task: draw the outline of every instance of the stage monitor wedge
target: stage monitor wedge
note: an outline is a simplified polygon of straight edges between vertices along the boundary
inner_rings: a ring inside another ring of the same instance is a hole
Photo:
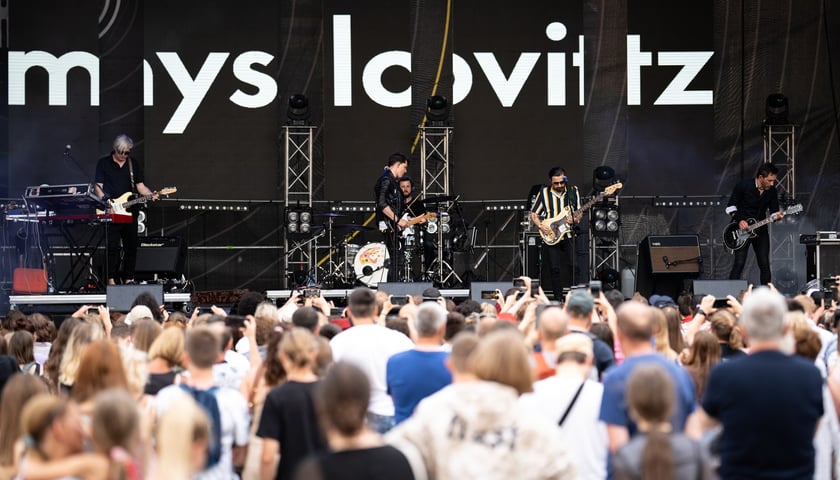
[[[432,282],[381,282],[377,284],[377,290],[386,292],[392,296],[421,295],[425,289],[433,287]]]
[[[163,286],[159,284],[137,284],[135,285],[108,285],[106,292],[106,300],[107,306],[111,311],[128,312],[137,296],[145,292],[151,293],[158,305],[163,305],[164,301]]]
[[[717,299],[725,299],[729,294],[737,298],[742,291],[746,291],[749,283],[745,280],[693,280],[693,293],[696,295],[712,295]]]

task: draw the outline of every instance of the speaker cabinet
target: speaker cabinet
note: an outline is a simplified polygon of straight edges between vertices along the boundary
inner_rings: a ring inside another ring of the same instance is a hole
[[[386,292],[392,296],[421,295],[425,289],[433,287],[432,282],[381,282],[377,284],[377,290]]]
[[[180,277],[184,272],[184,265],[186,257],[186,247],[181,237],[162,236],[139,237],[135,273],[137,279],[149,279],[154,277],[175,278]]]
[[[106,300],[108,308],[113,311],[124,312],[128,312],[137,296],[145,292],[151,293],[158,305],[163,305],[164,301],[163,286],[159,284],[138,284],[136,285],[108,285],[106,292]]]
[[[820,244],[806,244],[806,269],[807,281],[815,279],[822,279],[833,276],[840,275],[840,243],[824,243]]]
[[[712,295],[717,299],[725,299],[729,294],[737,298],[740,293],[747,290],[749,283],[745,280],[693,280],[692,290],[695,295]]]
[[[639,246],[637,261],[637,277],[636,290],[646,297],[656,294],[668,295],[675,299],[687,286],[688,280],[698,277],[702,263],[699,245],[699,237],[695,235],[671,235],[667,236],[649,236],[644,238]]]

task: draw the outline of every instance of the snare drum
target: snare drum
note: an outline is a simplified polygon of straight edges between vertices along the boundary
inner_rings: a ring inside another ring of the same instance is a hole
[[[387,281],[388,271],[386,267],[386,262],[389,258],[389,253],[385,244],[381,243],[369,243],[360,249],[355,257],[353,264],[357,280],[362,283],[370,287],[375,287],[378,283]]]

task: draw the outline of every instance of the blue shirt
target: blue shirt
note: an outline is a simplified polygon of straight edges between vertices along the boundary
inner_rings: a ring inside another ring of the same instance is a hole
[[[388,359],[386,374],[387,390],[393,399],[395,411],[395,424],[399,423],[412,415],[418,403],[423,399],[448,385],[452,382],[451,374],[445,365],[445,361],[449,354],[442,351],[431,351],[409,350],[392,356]]]

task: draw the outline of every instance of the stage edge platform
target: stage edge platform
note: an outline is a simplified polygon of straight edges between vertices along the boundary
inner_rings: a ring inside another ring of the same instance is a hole
[[[44,294],[28,295],[11,295],[9,298],[10,304],[13,309],[23,305],[29,306],[40,305],[102,305],[106,304],[106,294],[54,294],[48,295]],[[191,297],[189,293],[164,293],[164,303],[182,303],[189,302]]]
[[[440,292],[443,297],[456,298],[466,298],[470,296],[470,289],[441,289]],[[320,291],[325,298],[347,298],[354,289],[330,289]],[[272,300],[283,299],[287,299],[290,297],[292,290],[268,290],[266,293],[266,297]]]

